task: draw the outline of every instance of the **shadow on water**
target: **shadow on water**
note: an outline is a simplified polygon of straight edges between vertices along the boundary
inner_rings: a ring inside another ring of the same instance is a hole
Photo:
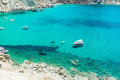
[[[7,45],[0,45],[2,46],[6,49],[10,50],[9,51],[9,53],[13,61],[17,63],[21,63],[25,60],[29,60],[37,63],[40,62],[44,62],[51,65],[58,66],[62,66],[68,70],[71,74],[75,74],[75,72],[71,71],[71,68],[75,68],[80,71],[89,72],[87,71],[95,72],[98,76],[103,77],[104,75],[117,77],[118,79],[120,76],[120,63],[111,62],[107,62],[99,60],[95,60],[90,58],[85,58],[74,55],[70,53],[67,53],[63,52],[65,53],[58,52],[56,49],[58,48],[44,46],[40,46],[24,45],[15,46]]]
[[[27,51],[34,50],[40,52],[44,51],[49,52],[56,52],[57,54],[56,48],[53,46],[48,47],[46,46],[39,46],[25,45],[19,45],[15,46],[5,45],[0,45],[6,48],[15,48],[19,50],[23,50],[23,49]]]
[[[73,19],[69,20],[59,19],[48,18],[50,19],[44,19],[45,23],[43,21],[42,24],[45,24],[47,22],[51,24],[52,25],[53,24],[57,24],[64,25],[68,27],[74,27],[72,26],[76,27],[80,25],[82,25],[92,27],[97,27],[109,29],[112,28],[120,28],[120,23],[114,22],[105,21],[99,20],[95,20],[89,19],[91,20],[87,19]],[[41,24],[40,22],[39,24]]]
[[[97,27],[110,29],[111,28],[119,28],[120,23],[112,23],[99,20],[84,20],[84,21],[80,19],[76,19],[74,20],[66,21],[62,21],[63,23],[60,22],[60,24],[65,25],[69,27],[74,26],[83,25],[91,27]]]

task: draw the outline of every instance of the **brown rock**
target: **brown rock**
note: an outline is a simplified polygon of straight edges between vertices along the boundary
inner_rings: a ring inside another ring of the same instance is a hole
[[[0,56],[0,60],[3,60],[4,58],[4,56]]]
[[[10,59],[10,56],[8,54],[4,54],[5,59]]]

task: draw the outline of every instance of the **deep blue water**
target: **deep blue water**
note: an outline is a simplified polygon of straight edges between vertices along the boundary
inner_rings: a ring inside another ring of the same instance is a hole
[[[48,8],[43,10],[45,11],[41,12],[34,12],[28,11],[24,12],[2,13],[0,15],[0,26],[4,27],[6,29],[4,30],[0,30],[0,45],[5,46],[8,50],[9,48],[9,54],[11,55],[12,59],[17,61],[21,63],[22,62],[26,59],[30,59],[32,56],[34,62],[40,62],[38,61],[54,64],[60,64],[65,67],[74,67],[73,65],[68,62],[71,60],[77,59],[81,61],[82,66],[76,67],[78,70],[83,71],[92,71],[97,73],[101,75],[101,74],[108,75],[112,75],[116,77],[120,77],[120,24],[120,16],[119,18],[120,10],[120,6],[108,5],[57,5],[53,8]],[[72,45],[74,41],[78,40],[79,39],[83,39],[84,43],[83,47],[76,48],[72,48]],[[47,56],[38,56],[39,52],[47,52]],[[22,30],[23,25],[24,26],[29,26],[29,30]],[[59,48],[54,50],[53,46],[59,46]],[[15,21],[13,22],[9,22],[10,19],[15,19]],[[65,41],[66,42],[62,45],[61,46],[61,41]],[[8,19],[3,19],[3,17],[8,17]],[[53,41],[56,43],[51,43]],[[28,46],[31,45],[33,46]]]

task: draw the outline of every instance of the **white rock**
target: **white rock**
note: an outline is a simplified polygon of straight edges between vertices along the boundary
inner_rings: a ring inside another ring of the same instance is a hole
[[[45,62],[44,64],[43,62],[41,65],[42,68],[45,68],[46,66]]]
[[[104,79],[105,80],[118,80],[112,77],[105,76]]]
[[[3,56],[4,54],[5,53],[0,53],[0,56]]]
[[[8,0],[3,0],[1,2],[4,4],[6,4],[10,1]]]

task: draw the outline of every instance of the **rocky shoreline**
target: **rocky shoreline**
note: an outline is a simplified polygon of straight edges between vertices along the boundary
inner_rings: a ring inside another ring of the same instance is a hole
[[[0,3],[0,13],[7,13],[15,11],[33,11],[37,12],[36,8],[37,9],[40,8],[41,9],[50,7],[54,7],[54,5],[59,4],[108,4],[119,5],[120,3],[120,2],[116,0],[117,1],[112,1],[98,0],[1,0]]]
[[[81,72],[74,68],[71,68],[71,71],[78,73],[74,75],[73,75],[69,73],[66,69],[61,66],[62,67],[50,66],[44,63],[34,63],[30,61],[27,60],[25,61],[21,64],[16,64],[13,62],[11,60],[10,56],[8,54],[0,53],[0,80],[21,80],[19,79],[26,80],[103,80],[103,79],[95,74],[96,73],[90,72]],[[118,80],[114,78],[109,76],[105,76],[104,79],[105,80]]]
[[[45,8],[49,7],[53,7],[54,5],[53,6],[50,2],[46,1],[34,0],[23,0],[25,1],[19,0],[1,0],[0,3],[0,13],[7,13],[15,11],[34,11],[38,8],[42,9]]]

